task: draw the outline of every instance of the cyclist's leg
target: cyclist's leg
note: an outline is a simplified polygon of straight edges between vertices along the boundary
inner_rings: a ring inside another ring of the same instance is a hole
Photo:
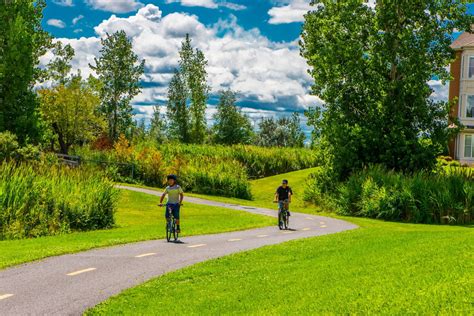
[[[173,207],[173,215],[176,220],[177,230],[179,234],[180,232],[180,206],[179,204],[175,204]]]
[[[170,219],[171,221],[170,215],[168,211],[169,206],[167,203],[165,206],[165,218],[168,223],[169,223]]]

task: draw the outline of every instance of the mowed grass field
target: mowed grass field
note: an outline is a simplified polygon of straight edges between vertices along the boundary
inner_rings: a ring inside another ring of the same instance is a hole
[[[474,227],[422,225],[394,223],[358,218],[344,218],[359,225],[358,230],[284,243],[213,260],[162,276],[135,288],[130,289],[90,310],[88,314],[124,315],[141,314],[181,314],[185,315],[210,314],[249,314],[254,315],[285,314],[426,314],[473,315],[474,309]],[[253,205],[268,206],[266,188],[275,188],[281,180],[280,176],[255,181],[253,187],[255,200]],[[297,179],[309,171],[302,171],[286,175],[294,189],[295,197],[300,197]],[[301,199],[294,199],[293,211],[315,212],[317,208],[304,205]]]
[[[136,192],[122,190],[116,215],[116,228],[112,229],[68,234],[30,239],[0,241],[0,268],[2,268],[47,257],[86,250],[94,248],[147,240],[165,238],[165,230],[164,209],[157,206],[159,201],[158,197]],[[274,225],[274,218],[216,207],[190,204],[186,203],[182,209],[182,236],[209,234]]]

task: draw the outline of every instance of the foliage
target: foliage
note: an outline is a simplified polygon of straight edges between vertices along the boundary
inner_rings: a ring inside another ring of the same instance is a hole
[[[71,62],[75,54],[74,49],[68,44],[63,46],[62,41],[57,41],[54,45],[52,51],[55,57],[53,60],[51,60],[47,66],[48,76],[57,83],[61,85],[65,85],[69,80],[69,75],[72,69]]]
[[[256,136],[256,145],[267,147],[303,147],[305,136],[301,129],[299,116],[296,112],[290,117],[283,117],[275,120],[273,117],[263,118],[259,125],[259,130]]]
[[[17,165],[13,163],[3,163],[0,167],[0,240],[26,238],[97,229],[113,227],[114,221],[114,213],[116,205],[116,192],[114,184],[95,171],[74,170],[46,165]]]
[[[91,141],[99,136],[104,127],[105,123],[102,117],[97,115],[97,111],[100,101],[96,94],[87,82],[83,81],[79,75],[73,77],[70,81],[49,89],[43,89],[39,91],[41,103],[40,110],[41,116],[43,120],[53,132],[56,136],[59,144],[61,153],[68,154],[70,147],[75,144],[81,144]]]
[[[115,180],[125,182],[141,182],[148,185],[161,186],[165,185],[165,177],[169,172],[178,174],[180,183],[186,190],[198,193],[220,195],[247,199],[251,197],[248,178],[258,178],[315,166],[317,161],[313,151],[304,149],[262,148],[251,146],[221,146],[199,145],[166,144],[156,147],[149,143],[144,143],[133,146],[122,136],[116,144],[113,151],[93,151],[85,149],[77,149],[75,153],[83,157],[83,161],[101,165],[106,162],[110,174]]]
[[[165,119],[162,114],[161,116],[160,109],[157,105],[154,108],[153,116],[151,120],[149,132],[149,138],[154,142],[158,144],[162,144],[166,139],[166,124]]]
[[[230,89],[220,91],[220,98],[219,103],[217,106],[217,112],[214,116],[213,137],[214,142],[218,144],[230,145],[239,144],[248,144],[251,142],[253,134],[252,127],[249,118],[241,113],[241,112],[236,105],[236,93]]]
[[[108,124],[108,135],[111,140],[115,141],[121,133],[127,133],[128,129],[132,126],[132,107],[130,103],[133,98],[140,92],[140,77],[144,72],[144,68],[145,60],[139,61],[137,56],[132,49],[132,44],[124,31],[118,31],[111,35],[108,34],[106,38],[101,40],[102,47],[100,51],[101,55],[99,59],[95,58],[95,66],[89,65],[96,72],[101,83],[100,90],[101,105],[100,108],[101,113],[106,116]]]
[[[207,83],[207,73],[206,71],[207,61],[202,51],[193,48],[189,34],[188,33],[182,43],[180,52],[179,69],[177,69],[170,83],[168,91],[168,118],[170,122],[171,128],[170,138],[179,140],[185,143],[204,143],[207,131],[205,112],[207,104],[206,104],[209,91],[209,87]]]
[[[8,130],[18,136],[20,143],[24,143],[28,140],[35,140],[39,138],[39,132],[36,108],[37,108],[37,100],[33,88],[36,80],[40,78],[41,72],[38,66],[40,56],[44,54],[50,43],[50,36],[42,28],[41,23],[43,10],[46,5],[44,0],[36,0],[7,1],[3,0],[0,3],[0,132]]]
[[[39,148],[30,144],[20,146],[18,139],[15,135],[7,131],[7,132],[0,133],[0,163],[6,160],[10,160],[14,159],[16,160],[23,161],[38,160],[40,157],[40,153]]]
[[[187,102],[187,89],[181,73],[176,69],[175,72],[170,82],[168,89],[167,118],[169,122],[168,135],[169,139],[178,141],[184,143],[191,143],[191,137],[189,132],[190,128],[190,117],[186,102]]]
[[[410,171],[432,168],[436,162],[435,157],[444,151],[450,133],[448,127],[448,103],[433,101],[430,97],[433,91],[428,82],[435,76],[444,82],[450,78],[446,68],[454,58],[454,53],[450,46],[452,39],[451,35],[458,30],[469,30],[474,18],[466,13],[466,7],[458,1],[432,1],[428,0],[408,1],[377,0],[374,9],[359,0],[343,1],[316,1],[314,10],[306,15],[302,36],[301,51],[311,68],[310,72],[314,80],[313,93],[324,100],[324,112],[313,111],[309,113],[310,121],[321,135],[325,151],[332,157],[331,164],[336,179],[346,179],[353,170],[359,170],[371,164],[382,164],[391,169]]]
[[[393,171],[388,171],[380,167],[372,167],[365,170],[355,173],[345,182],[339,185],[336,191],[328,192],[323,195],[310,194],[306,197],[319,202],[331,200],[338,213],[342,215],[359,216],[395,221],[436,224],[465,224],[474,222],[474,173],[468,169],[457,169],[447,173],[438,173],[418,172],[411,175],[406,175]]]

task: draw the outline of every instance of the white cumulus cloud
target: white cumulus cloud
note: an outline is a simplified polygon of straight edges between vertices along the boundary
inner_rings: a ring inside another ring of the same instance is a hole
[[[66,26],[65,22],[59,19],[49,19],[47,22],[48,25],[59,28],[65,28]]]
[[[304,15],[312,8],[310,5],[310,0],[291,0],[287,5],[281,6],[276,6],[270,9],[268,13],[270,17],[269,22],[271,24],[281,24],[297,22],[304,22]]]
[[[82,15],[80,15],[78,16],[74,18],[73,17],[72,24],[75,25],[79,22],[79,21],[83,19],[85,17]]]
[[[84,1],[94,9],[116,13],[126,13],[130,12],[135,11],[144,6],[144,4],[139,1],[133,0],[86,0]]]
[[[181,5],[186,6],[192,7],[193,6],[203,7],[210,8],[216,8],[219,6],[213,1],[215,0],[166,0],[166,3],[172,3],[179,2]]]
[[[73,1],[74,0],[53,0],[53,3],[57,4],[57,5],[70,7],[74,6]]]

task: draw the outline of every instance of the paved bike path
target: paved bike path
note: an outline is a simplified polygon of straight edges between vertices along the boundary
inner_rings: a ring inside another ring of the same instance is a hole
[[[92,250],[79,253],[48,258],[41,261],[26,264],[0,271],[0,315],[80,315],[85,310],[128,288],[138,285],[154,277],[200,262],[238,252],[280,243],[291,240],[335,233],[356,228],[358,226],[341,220],[291,212],[290,225],[293,230],[280,231],[276,226],[249,230],[217,234],[186,237],[182,238],[182,243],[168,243],[163,240],[148,241]],[[276,217],[276,212],[272,210],[205,200],[197,198],[186,197],[186,202],[216,206],[258,214]],[[157,191],[123,186],[119,188],[155,195],[161,195]]]

